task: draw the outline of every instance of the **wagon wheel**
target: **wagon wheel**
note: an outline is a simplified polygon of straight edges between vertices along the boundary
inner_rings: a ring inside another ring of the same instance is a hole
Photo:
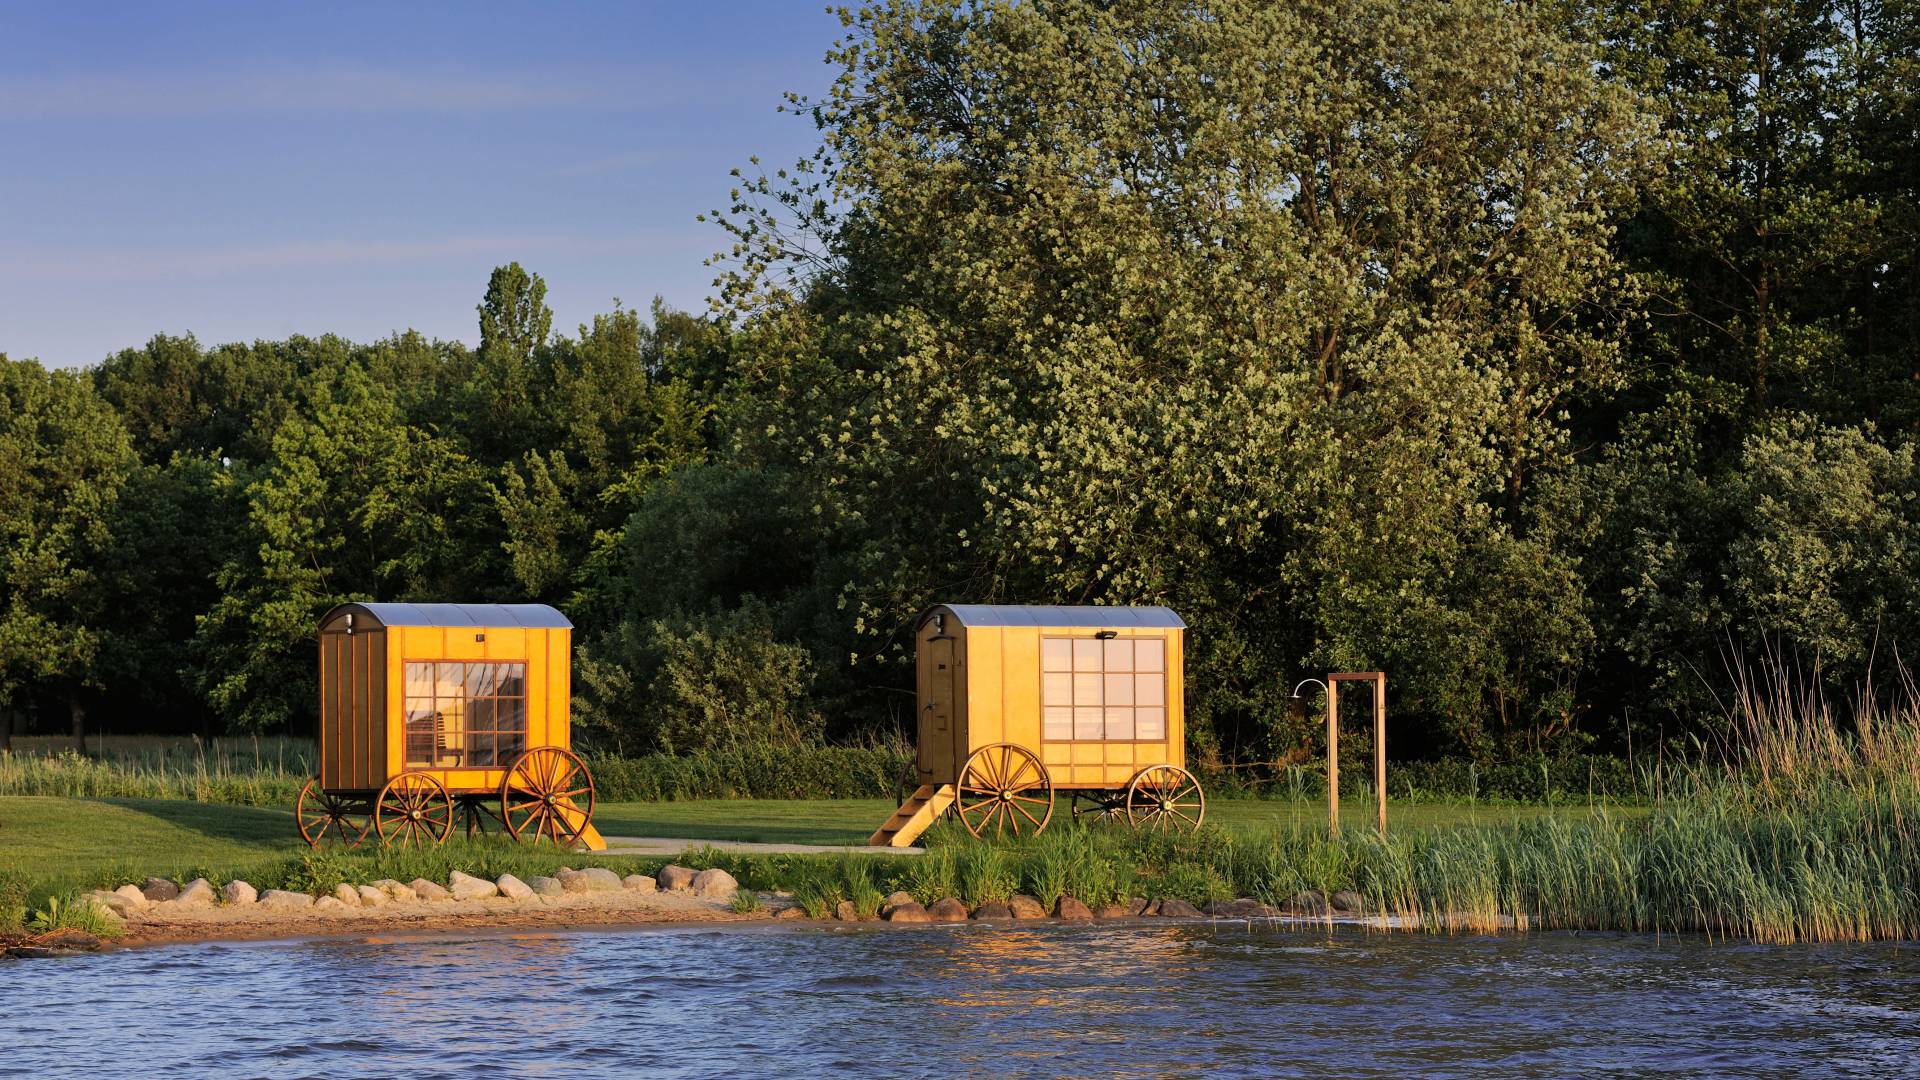
[[[316,847],[330,839],[351,848],[360,842],[370,826],[362,806],[356,802],[320,789],[318,777],[307,781],[299,793],[296,803],[296,818],[300,834],[310,847]]]
[[[494,825],[504,829],[504,823],[498,812],[488,807],[481,797],[463,796],[461,800],[461,809],[464,820],[465,836],[469,839],[486,834]]]
[[[976,750],[967,759],[959,775],[954,812],[973,836],[982,838],[990,832],[998,836],[1010,831],[1016,838],[1040,833],[1049,822],[1054,806],[1055,796],[1051,779],[1043,763],[1030,751],[1012,743],[999,743]]]
[[[567,849],[576,845],[590,821],[595,800],[595,788],[587,767],[576,755],[560,747],[546,746],[533,748],[518,757],[504,775],[500,793],[501,817],[508,832],[517,840],[534,841],[544,837]]]
[[[1125,791],[1098,791],[1090,792],[1074,791],[1071,802],[1072,817],[1077,822],[1084,818],[1100,822],[1124,821],[1127,817]],[[1083,806],[1083,799],[1087,805]]]
[[[418,772],[407,772],[395,777],[384,786],[375,802],[373,826],[383,846],[391,844],[413,847],[436,846],[445,841],[452,831],[454,812],[453,802],[443,784],[431,775]]]
[[[1200,784],[1186,769],[1169,764],[1148,766],[1135,775],[1127,789],[1125,802],[1127,818],[1135,828],[1149,828],[1162,831],[1179,828],[1198,830],[1205,816],[1205,796]]]

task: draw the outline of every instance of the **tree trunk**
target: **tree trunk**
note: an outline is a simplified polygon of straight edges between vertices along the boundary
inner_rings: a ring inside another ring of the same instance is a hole
[[[4,708],[0,708],[0,753],[11,752],[11,741],[16,723],[14,706],[10,703]]]
[[[87,751],[86,742],[86,709],[77,690],[68,692],[67,697],[71,721],[71,730],[74,752],[84,755]]]

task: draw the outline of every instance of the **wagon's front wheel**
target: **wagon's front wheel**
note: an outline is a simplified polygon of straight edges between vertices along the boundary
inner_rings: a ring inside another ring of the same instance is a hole
[[[454,805],[444,785],[436,778],[426,773],[408,772],[395,777],[386,784],[375,801],[374,826],[382,845],[425,847],[437,846],[446,840],[453,828]]]
[[[1128,820],[1134,827],[1162,831],[1173,829],[1198,830],[1205,817],[1204,793],[1197,779],[1185,769],[1169,764],[1148,766],[1135,775],[1127,789],[1125,803]]]
[[[594,783],[586,766],[574,753],[558,747],[546,746],[530,749],[515,760],[503,779],[500,795],[502,821],[515,840],[532,841],[547,837],[565,849],[577,845],[590,822],[595,799]]]
[[[349,847],[357,846],[370,826],[361,804],[320,789],[318,777],[306,781],[296,800],[296,820],[300,834],[310,847],[319,847],[321,843],[330,841]]]
[[[1038,834],[1045,828],[1053,811],[1055,798],[1051,778],[1043,763],[1030,751],[1016,744],[1004,743],[981,747],[968,757],[960,773],[954,810],[962,823],[975,837],[1011,835],[1017,838]]]

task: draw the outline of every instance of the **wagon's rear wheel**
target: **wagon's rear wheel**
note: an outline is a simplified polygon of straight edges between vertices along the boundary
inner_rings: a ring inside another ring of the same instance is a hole
[[[1147,766],[1136,774],[1128,786],[1125,803],[1128,821],[1136,828],[1164,831],[1171,829],[1198,830],[1205,817],[1205,796],[1200,784],[1186,769],[1169,764]]]
[[[976,837],[999,836],[1010,833],[1017,838],[1038,834],[1045,828],[1053,812],[1055,796],[1049,773],[1036,755],[1017,744],[999,743],[977,749],[967,759],[959,775],[954,810],[964,826]]]
[[[415,847],[437,846],[446,840],[453,828],[454,804],[444,785],[436,778],[426,773],[407,772],[393,778],[383,788],[375,801],[374,828],[382,844]]]
[[[501,816],[508,832],[517,840],[532,841],[546,838],[567,849],[576,845],[590,822],[595,799],[595,787],[586,765],[572,752],[556,746],[535,747],[516,758],[503,779],[500,795]]]
[[[353,847],[361,841],[370,825],[363,803],[327,792],[320,788],[318,777],[306,781],[296,800],[296,818],[300,834],[310,847],[317,847],[325,841]]]

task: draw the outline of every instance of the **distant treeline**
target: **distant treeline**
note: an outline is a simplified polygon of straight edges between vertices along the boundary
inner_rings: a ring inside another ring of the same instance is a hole
[[[1190,738],[1202,761],[1297,761],[1316,722],[1288,704],[1294,680],[1331,669],[1387,669],[1396,752],[1506,761],[1707,734],[1736,656],[1769,648],[1799,664],[1811,685],[1847,691],[1920,638],[1920,7],[1906,0],[1661,0],[1632,4],[1427,0],[1162,3],[899,0],[851,16],[831,92],[793,106],[819,128],[820,152],[792,168],[744,173],[715,219],[731,233],[710,314],[617,310],[556,334],[539,277],[511,264],[486,283],[476,349],[406,333],[366,345],[329,337],[214,345],[164,336],[79,371],[0,361],[0,703],[47,731],[89,716],[115,730],[311,731],[314,619],[338,600],[539,600],[576,621],[582,740],[628,754],[887,737],[912,729],[908,624],[930,602],[1167,603],[1189,621]]]

